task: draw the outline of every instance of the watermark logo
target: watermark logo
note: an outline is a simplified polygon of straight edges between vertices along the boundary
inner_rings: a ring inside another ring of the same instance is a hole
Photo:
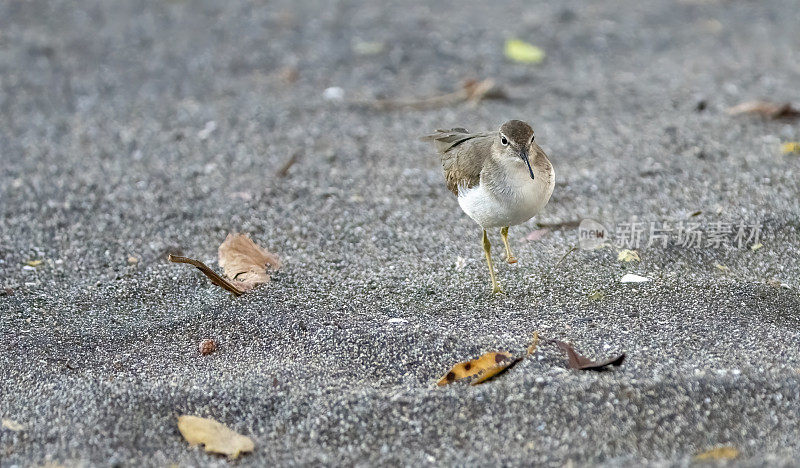
[[[610,243],[610,234],[603,224],[592,219],[583,219],[578,228],[579,243],[580,249],[590,250],[600,248],[609,243]]]
[[[683,248],[755,248],[761,247],[762,227],[757,223],[740,222],[736,223],[719,221],[706,223],[684,221],[670,222],[651,221],[647,222],[633,219],[627,222],[617,223],[613,233],[597,220],[585,219],[579,225],[578,232],[580,248],[589,250],[611,245],[624,249],[632,249],[675,246]]]

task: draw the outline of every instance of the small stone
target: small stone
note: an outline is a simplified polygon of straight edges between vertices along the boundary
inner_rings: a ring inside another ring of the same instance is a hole
[[[323,93],[323,99],[330,101],[340,101],[344,99],[344,94],[345,94],[344,90],[340,87],[330,87],[325,89]]]
[[[217,349],[217,345],[215,341],[211,339],[206,339],[201,341],[199,345],[199,351],[201,355],[208,355],[214,353]]]

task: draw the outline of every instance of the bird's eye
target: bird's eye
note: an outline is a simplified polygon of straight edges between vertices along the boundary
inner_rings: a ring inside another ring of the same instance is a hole
[[[509,142],[505,136],[501,136],[501,142],[503,146],[507,146]]]

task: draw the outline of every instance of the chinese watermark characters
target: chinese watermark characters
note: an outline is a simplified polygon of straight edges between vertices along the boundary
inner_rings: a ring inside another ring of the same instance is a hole
[[[619,248],[635,250],[641,248],[677,246],[683,248],[733,248],[742,249],[758,245],[762,236],[762,227],[759,223],[717,221],[704,224],[697,222],[686,221],[666,222],[632,220],[616,224],[613,236],[601,223],[587,218],[581,223],[578,231],[580,247],[584,249],[592,249],[604,245],[612,244]]]

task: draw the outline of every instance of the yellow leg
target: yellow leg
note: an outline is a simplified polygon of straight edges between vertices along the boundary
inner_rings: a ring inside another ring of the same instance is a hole
[[[491,247],[486,230],[484,228],[483,233],[482,243],[484,251],[490,274],[492,289],[492,294],[503,293],[499,285],[496,280],[490,251]]]
[[[505,246],[506,254],[506,260],[508,264],[513,264],[517,262],[517,258],[513,256],[511,252],[510,247],[508,240],[508,231],[509,227],[507,226],[502,228],[501,229],[501,233],[503,241]]]

